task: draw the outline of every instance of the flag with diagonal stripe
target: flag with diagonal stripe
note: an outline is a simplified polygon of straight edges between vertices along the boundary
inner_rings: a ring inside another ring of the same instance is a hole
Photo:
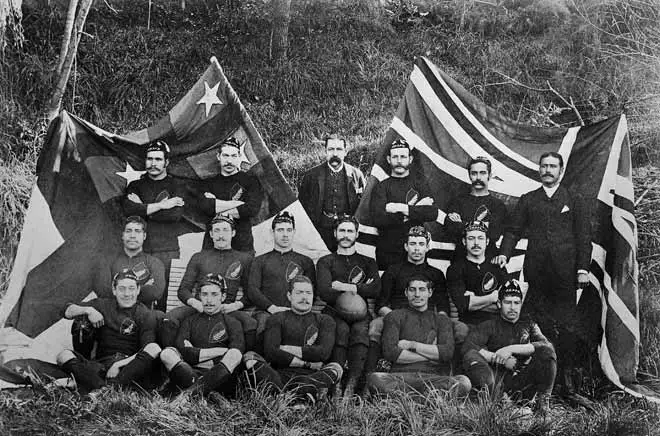
[[[257,178],[265,195],[258,214],[251,221],[256,253],[260,254],[273,248],[269,219],[285,208],[295,214],[298,231],[308,236],[296,240],[295,249],[314,258],[326,254],[327,250],[231,86],[216,59],[212,57],[210,65],[188,93],[162,118],[149,128],[123,135],[113,134],[64,111],[51,123],[37,166],[37,181],[33,190],[7,292],[0,305],[0,326],[5,325],[0,335],[4,340],[9,337],[8,327],[32,340],[39,354],[30,356],[52,361],[63,340],[61,316],[67,302],[80,301],[91,292],[95,265],[120,249],[120,229],[123,216],[120,201],[129,183],[144,174],[146,145],[156,140],[164,140],[171,146],[168,173],[186,183],[191,191],[201,192],[198,184],[219,174],[220,170],[216,156],[219,145],[232,136],[241,144],[242,169]],[[187,239],[187,235],[203,234],[208,218],[197,208],[184,206],[184,224],[177,229],[181,251],[190,255],[201,248],[201,237]],[[182,247],[182,240],[192,246]],[[197,246],[186,241],[196,241]]]
[[[505,202],[511,210],[522,194],[541,187],[538,176],[538,160],[543,153],[551,151],[561,153],[566,164],[562,184],[581,194],[591,204],[597,204],[592,215],[593,238],[592,247],[591,280],[595,290],[581,298],[591,298],[602,305],[602,311],[595,321],[603,328],[598,357],[606,374],[616,385],[638,396],[644,388],[635,384],[640,340],[636,252],[637,248],[637,228],[633,210],[633,192],[629,141],[625,116],[616,117],[585,127],[567,128],[539,128],[522,125],[504,117],[472,95],[425,58],[419,58],[413,70],[402,100],[379,151],[357,214],[361,223],[358,250],[374,257],[376,238],[380,237],[369,214],[370,197],[375,186],[390,176],[386,157],[391,143],[398,138],[405,138],[413,149],[414,162],[410,176],[422,178],[430,188],[441,217],[451,198],[469,190],[468,174],[465,167],[471,157],[486,156],[492,163],[492,178],[489,185],[491,193]],[[439,222],[426,224],[434,237],[428,256],[429,263],[446,272],[455,247],[452,238]],[[524,238],[518,244],[508,266],[509,272],[521,272],[526,245]]]

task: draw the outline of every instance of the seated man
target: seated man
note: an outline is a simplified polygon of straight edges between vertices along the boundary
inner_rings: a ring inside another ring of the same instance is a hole
[[[88,392],[110,383],[125,385],[142,382],[151,370],[153,361],[159,356],[161,349],[156,343],[155,333],[156,319],[154,313],[137,300],[140,291],[139,280],[131,270],[118,273],[112,280],[113,299],[107,298],[97,299],[77,304],[69,304],[63,314],[68,320],[78,316],[86,316],[91,324],[98,330],[96,337],[98,341],[96,360],[90,360],[71,350],[63,350],[57,357],[57,363],[65,370],[73,374],[81,392]]]
[[[290,288],[290,280],[299,275],[304,275],[314,281],[316,275],[313,261],[308,257],[293,250],[293,244],[295,233],[295,218],[285,210],[274,216],[272,223],[272,229],[274,249],[255,258],[251,266],[248,284],[248,299],[257,307],[253,315],[257,322],[257,351],[263,351],[263,334],[268,317],[276,313],[289,310],[288,292]]]
[[[147,236],[147,222],[139,216],[131,216],[125,219],[121,240],[124,248],[111,259],[104,259],[97,269],[94,284],[94,290],[99,298],[113,298],[111,282],[114,275],[124,270],[130,269],[138,278],[140,287],[138,300],[143,303],[149,308],[153,308],[155,304],[162,296],[165,290],[165,267],[160,259],[144,252],[143,245]]]
[[[498,317],[499,310],[497,305],[498,297],[497,289],[506,281],[507,274],[505,270],[487,260],[486,251],[489,241],[487,234],[487,226],[480,222],[471,222],[466,225],[462,242],[466,249],[465,255],[461,258],[457,258],[452,262],[447,271],[447,287],[452,300],[458,310],[459,320],[469,325],[476,325],[484,321]]]
[[[277,313],[268,318],[265,334],[265,360],[256,353],[246,353],[244,360],[247,370],[247,377],[253,385],[268,383],[279,389],[296,387],[298,396],[305,398],[308,394],[316,397],[321,389],[327,390],[335,386],[341,379],[343,372],[342,367],[337,363],[326,363],[329,361],[335,340],[335,322],[329,315],[312,313],[314,294],[312,281],[307,276],[297,276],[291,280],[290,287],[286,295],[292,309]]]
[[[194,254],[189,261],[178,291],[178,297],[186,306],[174,309],[166,314],[168,321],[174,323],[178,327],[183,319],[195,313],[201,313],[205,311],[202,302],[193,294],[200,284],[210,274],[223,278],[226,285],[224,302],[219,307],[220,311],[240,321],[245,340],[247,350],[253,349],[255,341],[257,323],[250,314],[241,310],[245,307],[246,296],[236,299],[239,291],[245,292],[247,288],[249,271],[253,259],[251,254],[233,249],[231,244],[236,232],[233,218],[219,214],[211,221],[209,234],[213,242],[213,247]],[[169,327],[169,336],[176,329]],[[171,340],[165,345],[173,345]]]
[[[415,275],[409,279],[405,292],[408,302],[408,307],[392,311],[385,317],[382,339],[383,356],[392,363],[391,372],[373,372],[367,376],[367,385],[370,391],[387,394],[397,391],[412,391],[424,395],[430,387],[443,390],[448,390],[459,396],[466,396],[471,388],[470,381],[463,375],[451,376],[451,366],[454,350],[454,332],[453,323],[445,313],[439,313],[429,309],[429,300],[433,292],[433,284],[425,276]]]
[[[176,348],[168,347],[162,351],[160,358],[169,374],[170,380],[176,387],[199,389],[205,394],[216,391],[231,395],[235,391],[236,380],[234,371],[241,362],[242,354],[245,350],[244,338],[240,322],[222,312],[224,300],[227,294],[227,286],[224,280],[213,274],[209,274],[201,283],[199,298],[203,309],[202,313],[194,313],[184,319],[179,329],[176,341]]]
[[[523,295],[516,280],[510,280],[500,289],[498,303],[499,317],[482,323],[471,330],[464,344],[464,369],[475,388],[488,387],[492,392],[496,382],[502,382],[506,392],[522,393],[524,397],[531,398],[536,393],[538,410],[544,414],[549,408],[549,400],[553,387],[557,369],[556,354],[553,346],[542,333],[537,324],[530,320],[519,320],[523,302]]]
[[[382,290],[376,301],[376,312],[379,316],[370,322],[368,335],[370,342],[366,370],[370,372],[375,370],[381,353],[381,336],[383,329],[383,317],[392,311],[398,309],[408,307],[408,302],[405,292],[409,279],[414,276],[423,275],[434,284],[433,294],[429,301],[429,310],[450,314],[450,305],[445,283],[445,277],[442,271],[428,264],[426,255],[430,248],[431,235],[423,226],[414,226],[409,229],[404,246],[406,254],[406,260],[388,268],[381,278]]]
[[[317,281],[321,298],[328,304],[323,312],[333,317],[337,325],[337,336],[332,360],[343,365],[348,359],[348,378],[345,384],[344,397],[350,397],[355,390],[358,380],[363,372],[367,356],[369,343],[368,330],[370,318],[365,302],[365,310],[364,317],[360,318],[344,315],[334,307],[339,297],[347,293],[359,296],[363,298],[374,298],[380,293],[381,283],[377,265],[375,260],[357,253],[355,246],[358,234],[358,222],[353,216],[345,215],[335,221],[334,235],[337,247],[336,253],[332,253],[319,259],[317,266]]]

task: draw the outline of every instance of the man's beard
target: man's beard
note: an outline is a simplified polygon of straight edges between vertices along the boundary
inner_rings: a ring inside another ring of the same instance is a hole
[[[339,157],[335,156],[331,156],[329,160],[329,164],[337,166],[341,164],[342,162],[342,161]]]

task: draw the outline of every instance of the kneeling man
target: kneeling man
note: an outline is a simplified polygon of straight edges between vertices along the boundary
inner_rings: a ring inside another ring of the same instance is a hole
[[[169,373],[170,381],[179,388],[188,388],[199,389],[205,394],[215,391],[231,395],[235,389],[236,383],[234,371],[241,361],[246,346],[240,321],[223,313],[223,303],[227,293],[227,287],[224,280],[213,274],[209,274],[202,282],[199,294],[203,312],[193,314],[182,321],[176,340],[176,348],[168,347],[162,351],[160,358]]]
[[[529,398],[536,394],[538,411],[547,412],[549,407],[549,400],[553,387],[557,369],[556,354],[553,346],[543,334],[537,324],[530,320],[519,320],[524,296],[516,280],[510,280],[500,289],[498,305],[500,316],[496,319],[486,321],[471,329],[464,345],[464,368],[472,383],[476,388],[487,387],[492,391],[496,382],[502,381],[505,391],[520,393]]]
[[[312,312],[314,293],[312,282],[307,276],[298,276],[292,279],[287,296],[292,310],[276,313],[268,318],[264,337],[264,352],[266,361],[256,353],[246,353],[244,360],[246,365],[248,378],[253,384],[270,383],[279,389],[288,388],[295,388],[299,397],[317,396],[320,390],[327,390],[334,387],[341,379],[344,369],[337,363],[329,363],[335,340],[335,322],[331,316]]]
[[[123,385],[142,382],[147,374],[151,371],[153,360],[159,356],[161,350],[155,339],[156,319],[154,313],[137,300],[140,290],[139,279],[132,270],[125,270],[115,275],[112,281],[112,292],[115,298],[101,298],[78,304],[69,304],[65,311],[64,315],[68,320],[80,316],[86,316],[90,323],[98,330],[96,336],[98,342],[95,360],[89,360],[73,350],[64,350],[57,357],[57,363],[65,370],[73,374],[78,384],[80,391],[85,393],[103,386],[109,383]]]
[[[433,292],[433,284],[424,275],[414,275],[409,279],[405,292],[408,302],[408,307],[395,310],[387,314],[384,320],[382,339],[383,356],[392,363],[390,372],[374,372],[368,375],[367,381],[369,390],[387,394],[396,391],[413,391],[424,395],[430,387],[443,390],[449,390],[459,396],[467,395],[472,387],[467,377],[461,375],[451,376],[451,366],[454,350],[454,330],[452,320],[444,313],[439,313],[429,309],[429,299]]]

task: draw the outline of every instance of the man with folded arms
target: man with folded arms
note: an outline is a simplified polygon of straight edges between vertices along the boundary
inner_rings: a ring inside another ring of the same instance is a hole
[[[286,295],[290,303],[290,310],[279,312],[269,317],[266,326],[264,359],[257,353],[246,353],[244,360],[247,370],[247,376],[253,385],[268,383],[278,389],[295,388],[298,396],[303,398],[309,396],[318,397],[319,392],[333,388],[341,379],[343,372],[341,365],[334,362],[329,363],[335,340],[335,322],[329,315],[313,313],[314,288],[311,279],[305,276],[297,276],[291,280],[290,288]]]
[[[398,391],[411,391],[424,395],[430,387],[451,392],[458,396],[465,396],[471,390],[471,385],[467,377],[461,375],[451,376],[451,367],[454,351],[454,330],[453,323],[445,313],[439,313],[429,309],[429,300],[433,292],[433,284],[424,276],[414,276],[409,279],[405,292],[408,302],[408,307],[392,311],[385,317],[382,339],[383,357],[393,363],[389,372],[373,372],[367,376],[367,384],[370,391],[386,394]]]

